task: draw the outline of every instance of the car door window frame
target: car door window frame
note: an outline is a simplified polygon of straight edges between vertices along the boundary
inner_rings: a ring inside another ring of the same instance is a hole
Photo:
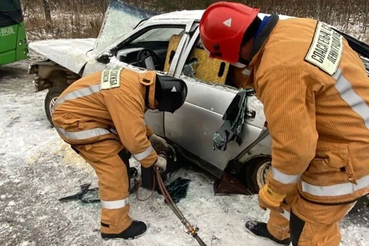
[[[194,23],[194,24],[193,28],[194,32],[185,50],[182,55],[181,59],[176,68],[175,75],[175,77],[178,77],[182,75],[184,76],[183,71],[185,65],[189,57],[196,45],[199,40],[200,36],[199,29],[199,23]],[[240,90],[241,89],[231,85],[215,83],[214,82],[206,81],[196,78],[195,79],[203,83],[211,84],[215,84],[219,86],[229,87],[236,90]]]
[[[146,25],[140,26],[138,24],[138,27],[134,29],[129,33],[125,34],[123,40],[121,39],[114,42],[110,45],[103,51],[101,51],[95,55],[98,58],[103,55],[110,54],[115,57],[117,51],[121,49],[127,44],[128,44],[135,39],[141,34],[146,32],[151,29],[159,27],[163,28],[168,27],[183,27],[185,31],[187,23],[174,23],[176,24],[168,23],[163,23],[161,24],[155,24],[144,26]]]
[[[187,41],[186,49],[183,49],[181,58],[176,68],[174,75],[175,77],[179,77],[182,73],[184,66],[197,40],[197,38],[199,35],[199,28],[197,28],[194,30],[194,34],[193,34],[191,39]]]
[[[128,45],[133,41],[143,34],[153,29],[172,28],[183,28],[184,31],[186,31],[186,25],[182,24],[162,24],[158,25],[152,25],[144,27],[141,29],[140,29],[135,33],[128,38],[124,40],[113,48],[114,49],[119,50],[123,48],[124,48],[124,46]]]
[[[185,53],[189,44],[189,42],[191,39],[191,33],[193,29],[194,23],[196,21],[191,21],[186,24],[185,32],[182,37],[179,43],[174,56],[173,58],[167,74],[169,76],[179,77],[182,74],[179,71],[183,70],[178,68],[182,67],[183,68],[184,63],[186,59],[184,59]]]

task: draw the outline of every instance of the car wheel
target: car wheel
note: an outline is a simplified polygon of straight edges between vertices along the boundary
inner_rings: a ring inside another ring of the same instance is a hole
[[[64,90],[64,88],[57,87],[53,87],[51,88],[50,88],[45,98],[44,105],[47,118],[49,122],[53,125],[52,118],[52,113],[54,109],[56,101],[58,97]]]
[[[262,186],[266,184],[267,176],[269,172],[271,169],[271,158],[269,157],[260,157],[262,158],[257,158],[252,160],[244,165],[240,172],[240,173],[239,177],[243,184],[247,186],[247,187],[252,193],[257,194]]]

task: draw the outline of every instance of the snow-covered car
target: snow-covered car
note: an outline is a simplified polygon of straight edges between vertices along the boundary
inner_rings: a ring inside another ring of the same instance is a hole
[[[199,36],[199,23],[203,10],[183,11],[161,14],[146,11],[127,4],[119,0],[110,1],[98,39],[47,40],[30,43],[30,49],[44,56],[47,60],[34,63],[30,67],[30,73],[36,74],[35,85],[37,91],[48,89],[45,101],[45,110],[49,120],[56,99],[66,87],[81,77],[93,72],[109,67],[121,66],[133,69],[149,69],[183,79],[188,87],[188,94],[185,104],[173,114],[151,110],[146,113],[145,118],[155,133],[166,138],[184,156],[219,178],[227,174],[233,184],[239,180],[252,192],[256,193],[265,182],[266,176],[271,166],[271,139],[265,127],[265,119],[262,103],[251,93],[247,95],[247,116],[239,140],[230,142],[225,151],[215,150],[213,146],[213,136],[224,122],[223,116],[233,99],[240,100],[236,96],[240,91],[235,85],[235,79],[244,76],[240,70],[226,62],[209,58],[202,47]],[[361,47],[368,49],[365,45],[356,40]]]

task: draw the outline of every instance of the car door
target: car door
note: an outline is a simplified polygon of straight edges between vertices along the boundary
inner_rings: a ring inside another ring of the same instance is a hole
[[[113,46],[109,46],[105,51],[100,52],[100,56],[96,57],[86,64],[84,74],[88,74],[105,68],[106,67],[125,67],[133,69],[138,69],[137,64],[137,55],[144,49],[156,50],[154,51],[163,58],[164,67],[157,70],[158,73],[167,73],[168,75],[174,71],[178,62],[178,58],[184,46],[183,45],[179,46],[175,49],[175,55],[170,58],[170,48],[168,44],[167,44],[172,36],[181,35],[181,41],[179,42],[185,44],[189,39],[187,29],[192,26],[192,21],[176,23],[174,21],[164,20],[160,23],[148,24],[144,23],[127,35],[126,39],[123,40]],[[164,113],[157,110],[147,110],[145,117],[146,122],[157,135],[164,136],[164,125],[163,121],[164,117]]]
[[[199,30],[196,28],[195,32],[182,55],[173,76],[182,78],[186,83],[188,87],[188,95],[186,101],[182,107],[173,114],[165,113],[164,123],[165,125],[165,136],[169,139],[183,148],[189,155],[193,155],[198,164],[219,178],[229,162],[256,139],[262,130],[265,120],[263,112],[263,106],[259,100],[254,96],[248,98],[248,107],[256,113],[254,119],[247,122],[244,126],[241,136],[243,140],[240,146],[234,141],[229,143],[226,151],[213,150],[213,136],[223,123],[223,115],[239,90],[236,88],[225,84],[228,74],[230,64],[221,61],[207,60],[204,56],[204,51],[199,45]]]
[[[185,50],[190,39],[190,35],[189,31],[192,25],[191,21],[185,24],[185,30],[183,34],[179,36],[180,40],[177,47],[170,47],[169,43],[168,48],[165,64],[164,71],[168,76],[173,76],[174,73],[178,65],[180,56]],[[157,110],[148,110],[145,114],[145,119],[147,123],[152,129],[155,133],[161,136],[165,136],[165,123],[164,121],[165,117],[165,113]],[[173,52],[169,49],[172,48]]]

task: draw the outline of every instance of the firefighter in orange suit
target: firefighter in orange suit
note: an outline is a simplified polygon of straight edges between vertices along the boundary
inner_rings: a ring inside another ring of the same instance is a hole
[[[145,167],[155,166],[164,172],[166,168],[166,159],[158,155],[152,146],[168,144],[164,139],[154,134],[145,123],[144,116],[146,109],[156,109],[163,111],[173,112],[182,106],[187,94],[186,84],[182,80],[166,76],[157,75],[154,71],[135,71],[122,68],[118,69],[107,69],[82,78],[71,85],[58,97],[53,114],[53,123],[60,136],[68,143],[94,168],[99,179],[99,188],[101,203],[101,235],[104,239],[113,238],[133,239],[146,232],[147,227],[144,222],[134,221],[128,216],[129,210],[128,198],[129,194],[129,180],[127,172],[130,154]]]
[[[204,13],[200,22],[200,36],[204,46],[212,57],[235,63],[245,64],[250,72],[248,84],[253,86],[259,98],[264,105],[264,111],[272,141],[272,171],[268,174],[267,183],[259,191],[259,207],[271,209],[270,219],[267,224],[255,221],[246,222],[246,227],[253,233],[273,240],[278,243],[303,246],[324,245],[339,245],[341,237],[339,231],[338,224],[359,198],[369,193],[369,81],[363,64],[357,53],[351,49],[347,41],[340,34],[324,23],[312,19],[302,18],[292,18],[280,21],[277,15],[266,16],[261,20],[258,16],[259,10],[238,3],[218,2],[208,7]],[[286,210],[290,207],[290,215]]]

